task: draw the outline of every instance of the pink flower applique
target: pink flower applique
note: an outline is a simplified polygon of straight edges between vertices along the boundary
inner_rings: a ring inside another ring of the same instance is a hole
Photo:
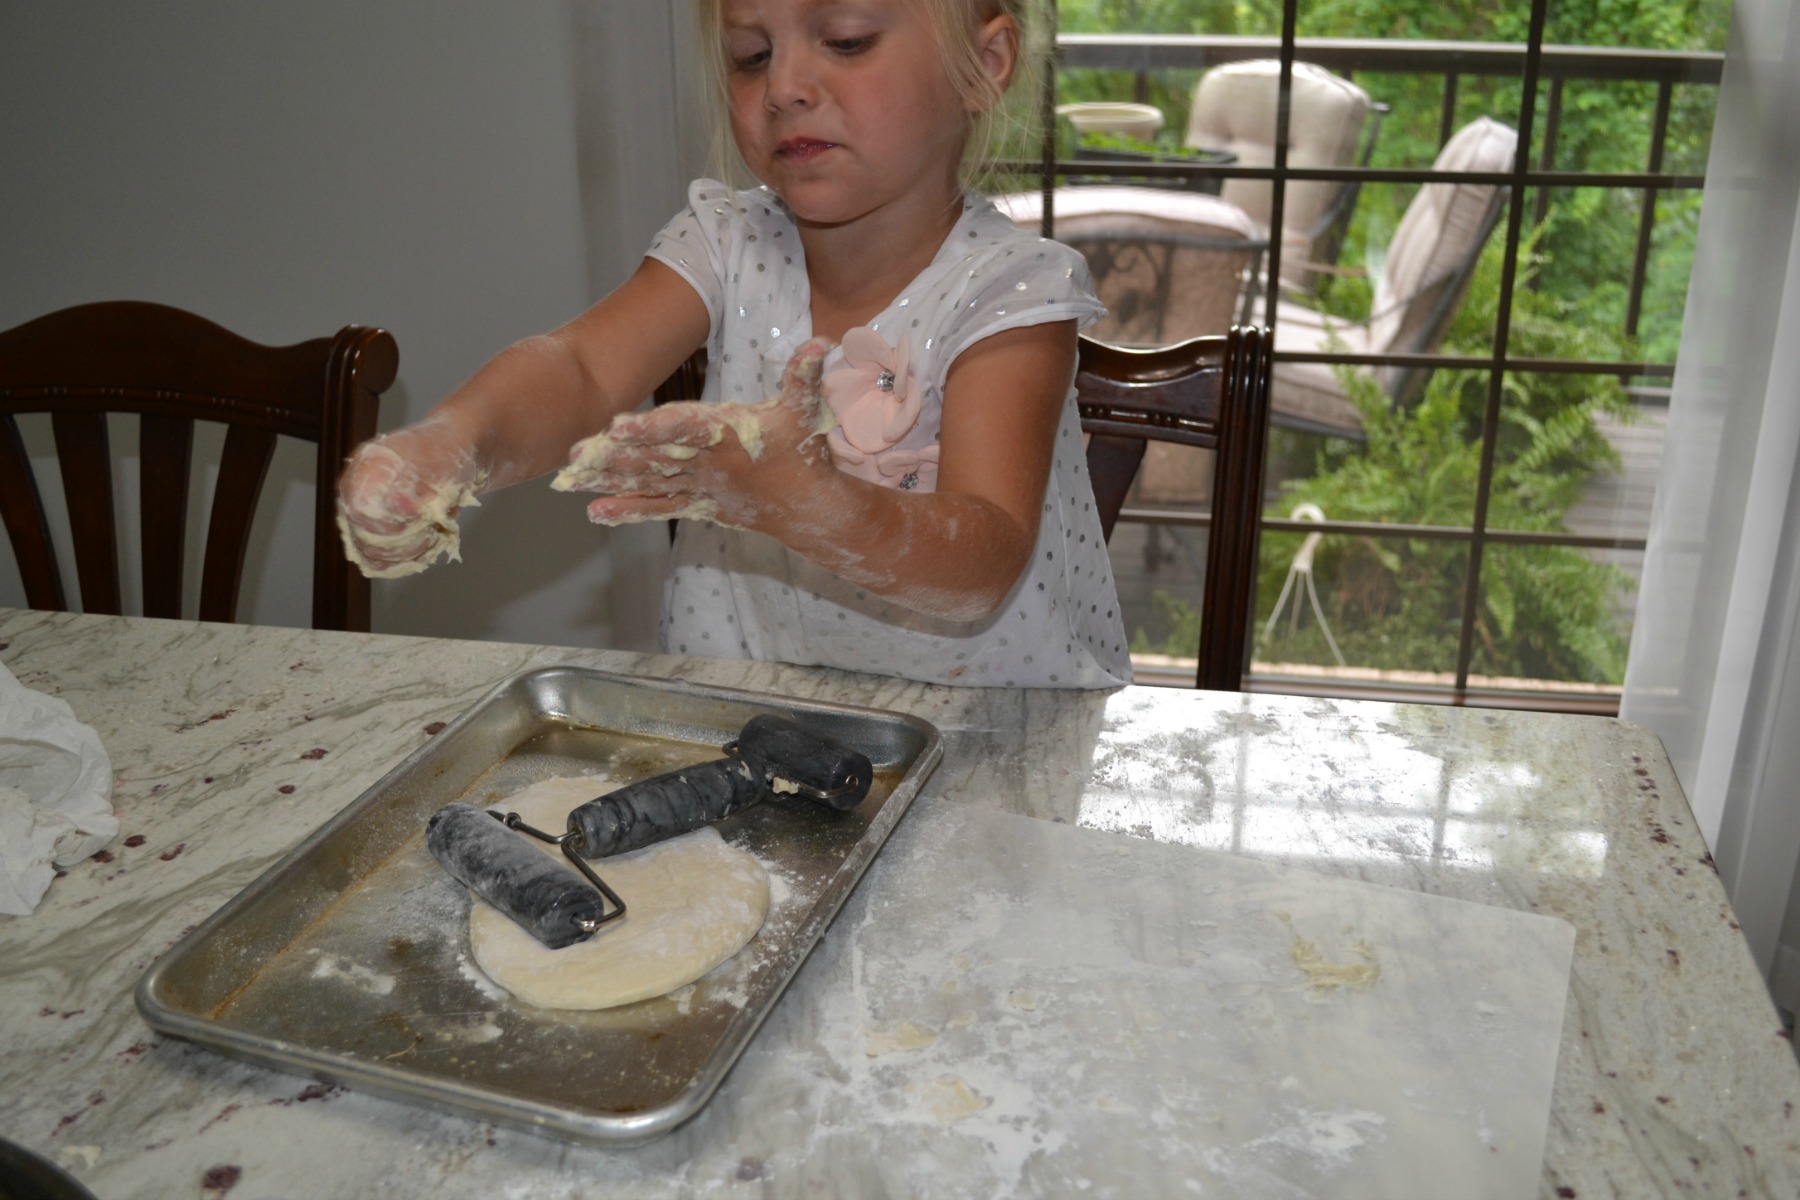
[[[879,334],[864,326],[847,331],[841,344],[846,366],[824,376],[821,386],[838,425],[827,436],[835,464],[853,475],[890,486],[910,488],[924,483],[923,470],[926,466],[935,482],[937,452],[935,446],[924,451],[894,451],[894,447],[916,424],[921,408],[920,392],[909,366],[910,346],[905,335],[891,348]],[[899,466],[900,457],[908,459],[903,467]]]

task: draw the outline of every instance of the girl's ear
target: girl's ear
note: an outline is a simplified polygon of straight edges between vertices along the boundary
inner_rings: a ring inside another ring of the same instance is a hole
[[[979,60],[987,85],[981,96],[972,98],[967,105],[972,113],[984,112],[999,102],[1008,85],[1016,67],[1019,50],[1019,28],[1013,17],[1002,13],[983,23],[975,36]]]

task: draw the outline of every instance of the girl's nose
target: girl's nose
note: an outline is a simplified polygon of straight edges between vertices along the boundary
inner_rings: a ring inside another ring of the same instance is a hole
[[[817,102],[817,82],[803,54],[790,52],[772,55],[765,79],[765,104],[771,112],[778,113],[796,106],[811,106]]]

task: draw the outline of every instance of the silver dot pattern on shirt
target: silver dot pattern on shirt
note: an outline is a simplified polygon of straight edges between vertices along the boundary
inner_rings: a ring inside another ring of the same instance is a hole
[[[891,625],[891,604],[814,582],[781,599],[779,587],[758,588],[755,579],[771,580],[730,531],[693,525],[695,551],[671,575],[667,599],[681,598],[683,608],[664,608],[666,642],[687,651],[736,653],[898,673],[939,682],[1097,685],[1126,661],[1116,620],[1104,626],[1098,616],[1094,588],[1112,584],[1097,537],[1065,537],[1064,526],[1079,525],[1070,487],[1085,488],[1078,456],[1059,456],[1045,514],[1045,530],[1066,553],[1038,561],[1015,614],[1026,628],[1054,631],[1031,642],[1036,662],[1022,665],[1022,640],[925,637],[930,662],[909,652],[918,636]],[[946,356],[997,329],[1067,316],[1090,322],[1096,314],[1086,278],[1067,285],[1081,269],[1062,245],[1037,239],[1026,242],[995,211],[976,200],[953,247],[888,307],[912,333],[911,375],[925,403],[919,426],[927,440],[904,443],[908,450],[928,448],[937,434]],[[658,257],[670,261],[677,236],[689,235],[686,274],[711,288],[708,307],[731,316],[714,329],[712,346],[724,365],[712,395],[748,399],[779,372],[783,338],[805,336],[809,291],[804,277],[778,249],[792,218],[776,201],[746,210],[712,203],[730,196],[710,189],[696,191],[687,226],[673,222]],[[930,485],[915,467],[885,478],[886,486],[914,492]],[[892,320],[879,313],[867,326],[888,341]],[[892,371],[876,370],[876,387],[899,387]],[[740,273],[763,286],[741,290]]]

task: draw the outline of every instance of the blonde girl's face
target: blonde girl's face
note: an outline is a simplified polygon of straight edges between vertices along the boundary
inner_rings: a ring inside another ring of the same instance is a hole
[[[972,114],[950,79],[932,21],[917,0],[725,0],[722,6],[727,97],[733,135],[742,158],[757,178],[774,190],[801,221],[836,226],[879,211],[928,213],[935,222],[960,194],[957,173]]]

